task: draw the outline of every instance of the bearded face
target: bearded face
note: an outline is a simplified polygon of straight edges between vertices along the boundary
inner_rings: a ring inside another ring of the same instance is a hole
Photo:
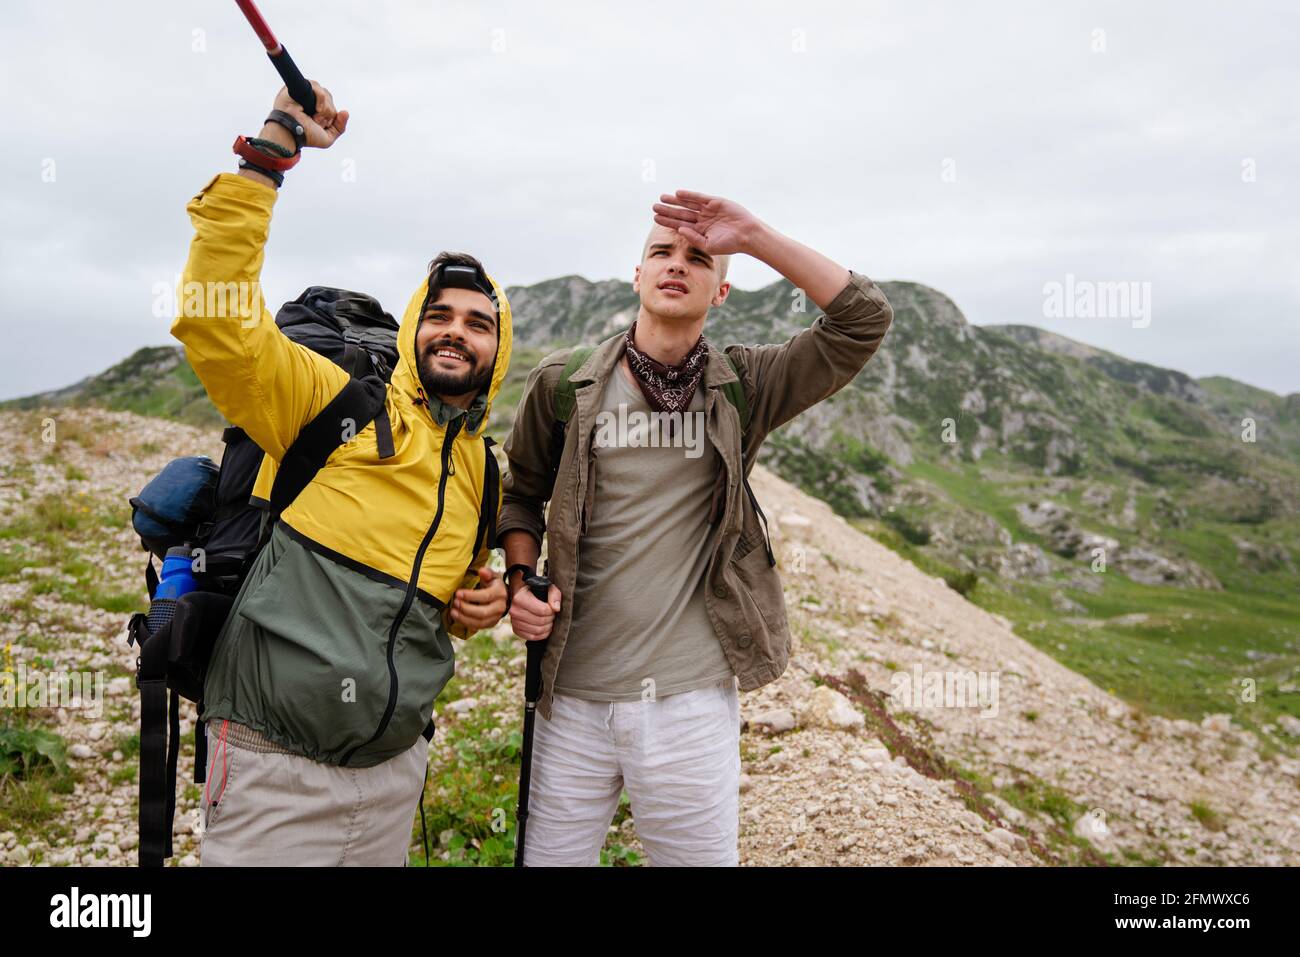
[[[419,378],[427,394],[446,399],[472,400],[476,394],[490,387],[498,343],[495,310],[490,299],[477,291],[451,288],[441,291],[438,300],[427,307],[417,332],[415,345]]]
[[[440,341],[432,343],[421,354],[418,371],[421,382],[427,394],[440,396],[457,397],[475,394],[490,387],[495,351],[484,359],[475,357],[465,350],[464,345],[444,337]]]

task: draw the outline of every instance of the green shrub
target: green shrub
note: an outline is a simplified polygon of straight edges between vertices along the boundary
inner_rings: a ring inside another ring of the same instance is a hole
[[[904,540],[913,545],[928,545],[931,539],[931,534],[928,528],[914,522],[901,512],[897,511],[889,511],[882,516],[882,520],[896,531]]]
[[[948,586],[967,598],[974,590],[978,582],[978,575],[973,571],[968,570],[945,574],[944,579]]]
[[[63,775],[68,769],[66,761],[66,744],[60,736],[43,728],[14,726],[0,727],[0,785],[11,778],[22,780],[29,779],[44,769]]]

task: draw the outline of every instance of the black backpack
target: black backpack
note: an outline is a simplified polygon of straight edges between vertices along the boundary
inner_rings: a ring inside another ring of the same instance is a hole
[[[314,285],[278,311],[275,322],[288,338],[334,361],[351,374],[352,380],[334,403],[355,403],[360,413],[353,416],[359,431],[382,411],[383,389],[397,363],[397,323],[370,295]],[[290,475],[277,489],[281,494],[274,508],[270,501],[253,501],[251,497],[264,452],[239,427],[227,427],[223,433],[224,448],[216,491],[216,504],[207,528],[200,529],[194,543],[205,551],[207,585],[234,596],[257,551],[266,512],[278,515],[308,483],[338,443],[338,435],[324,436],[334,444],[309,451],[311,423],[285,455],[281,468],[290,468]],[[341,409],[327,407],[319,418],[329,411],[337,423]],[[373,376],[381,387],[364,388],[362,383]],[[387,430],[386,413],[377,428]],[[380,405],[376,411],[371,405],[377,397]]]
[[[134,526],[151,555],[145,573],[151,606],[158,583],[152,555],[164,558],[168,550],[182,546],[192,555],[202,548],[203,561],[194,574],[198,587],[167,608],[133,615],[127,627],[128,644],[138,645],[137,682],[141,697],[139,822],[139,865],[160,866],[171,853],[180,734],[180,697],[196,702],[201,712],[204,679],[211,653],[243,581],[281,514],[307,485],[342,441],[337,422],[351,417],[358,433],[374,421],[381,457],[395,454],[385,404],[388,381],[397,362],[398,323],[370,295],[314,285],[279,310],[275,321],[286,336],[341,365],[352,377],[338,395],[302,430],[283,456],[268,501],[251,498],[264,453],[241,428],[229,427],[223,431],[224,450],[218,474],[190,458],[169,463],[131,502]],[[486,453],[483,500],[474,550],[495,546],[499,472],[491,438],[483,436]],[[207,752],[203,721],[195,722],[195,783],[205,783]],[[178,483],[190,480],[189,497]],[[424,736],[432,738],[432,721]]]

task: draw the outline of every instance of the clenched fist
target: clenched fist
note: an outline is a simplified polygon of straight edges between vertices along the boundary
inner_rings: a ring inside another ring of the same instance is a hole
[[[329,91],[315,81],[310,81],[316,97],[316,113],[311,117],[307,116],[300,105],[288,94],[287,87],[282,87],[275,99],[273,108],[285,112],[299,120],[304,128],[307,147],[328,148],[345,132],[349,117],[348,111],[336,109],[332,96]]]
[[[549,589],[547,601],[542,601],[535,597],[522,580],[513,592],[510,608],[512,626],[516,635],[526,641],[535,641],[549,638],[556,614],[561,610],[562,595],[558,586],[552,584]]]

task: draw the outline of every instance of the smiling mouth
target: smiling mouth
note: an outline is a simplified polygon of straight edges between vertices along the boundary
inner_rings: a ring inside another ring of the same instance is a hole
[[[442,347],[433,351],[436,358],[465,363],[469,363],[471,361],[469,357],[458,351],[450,348]]]

